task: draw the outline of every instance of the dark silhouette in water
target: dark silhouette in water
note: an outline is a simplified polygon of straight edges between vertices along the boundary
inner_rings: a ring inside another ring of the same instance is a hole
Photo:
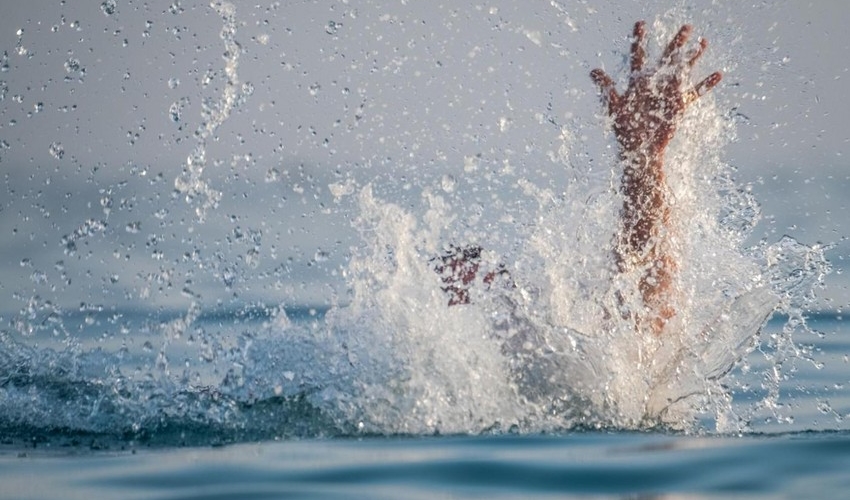
[[[638,329],[648,325],[653,333],[660,334],[667,322],[676,314],[674,296],[674,279],[678,268],[671,242],[671,211],[664,167],[665,152],[687,107],[719,83],[722,77],[721,72],[715,72],[692,87],[688,83],[688,74],[709,45],[704,38],[692,49],[685,48],[693,30],[690,25],[683,26],[665,48],[657,64],[646,65],[645,22],[639,21],[634,26],[628,87],[622,94],[617,91],[612,78],[600,69],[593,70],[590,76],[600,89],[602,99],[613,122],[613,129],[619,145],[619,157],[623,166],[620,190],[624,198],[614,252],[619,273],[638,271],[638,287],[644,307],[634,318]],[[439,260],[435,268],[442,277],[450,306],[469,303],[469,289],[477,276],[481,260],[481,248],[477,246],[460,247],[452,246]],[[504,268],[485,274],[484,282],[489,286],[496,275],[508,273]]]
[[[468,304],[470,300],[469,290],[476,278],[480,269],[482,248],[476,244],[463,247],[451,246],[443,255],[436,259],[435,271],[440,275],[445,286],[441,289],[449,295],[448,306]],[[503,266],[499,266],[496,270],[488,271],[482,279],[488,289],[498,277],[508,277],[508,272]]]

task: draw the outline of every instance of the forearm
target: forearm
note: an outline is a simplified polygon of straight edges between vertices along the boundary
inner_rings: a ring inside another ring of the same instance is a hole
[[[648,322],[654,333],[659,334],[663,329],[665,324],[675,313],[670,294],[677,267],[669,242],[670,209],[667,201],[668,191],[665,179],[663,149],[660,154],[627,154],[620,155],[624,165],[621,188],[624,196],[620,241],[616,253],[621,272],[629,272],[635,268],[642,269],[638,285],[643,301],[648,309],[648,316],[639,320]]]
[[[642,152],[624,151],[620,155],[624,170],[621,181],[621,189],[623,196],[622,232],[623,242],[628,248],[622,249],[631,253],[643,254],[648,243],[664,232],[664,227],[669,220],[669,207],[667,203],[667,189],[663,165],[664,161],[663,151],[655,154],[647,154]]]

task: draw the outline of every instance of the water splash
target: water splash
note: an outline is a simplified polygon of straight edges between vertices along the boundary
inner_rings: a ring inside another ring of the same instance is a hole
[[[636,330],[632,321],[617,311],[639,308],[636,276],[617,273],[611,249],[621,200],[614,188],[617,175],[604,179],[584,165],[571,162],[568,150],[556,155],[572,181],[560,194],[525,183],[527,192],[539,203],[537,222],[525,237],[517,262],[508,265],[516,286],[496,291],[480,286],[473,304],[449,309],[430,261],[452,242],[443,231],[459,215],[441,198],[425,188],[422,214],[376,199],[370,185],[360,191],[358,226],[365,246],[347,268],[353,303],[328,315],[331,335],[353,330],[358,333],[349,341],[385,360],[384,377],[356,383],[351,413],[343,416],[372,432],[480,432],[487,429],[517,428],[529,431],[572,427],[643,428],[658,426],[692,430],[700,416],[711,413],[719,432],[745,430],[753,411],[733,412],[727,376],[757,345],[772,352],[773,359],[763,377],[769,395],[756,406],[775,406],[783,362],[803,356],[790,337],[803,325],[801,312],[829,270],[822,247],[807,247],[787,237],[772,245],[743,246],[760,215],[758,204],[744,187],[735,185],[732,169],[720,157],[726,143],[734,138],[734,130],[712,99],[704,99],[690,111],[671,150],[669,175],[675,213],[672,225],[681,266],[677,315],[662,337]],[[792,317],[781,336],[762,339],[761,328],[776,311]],[[489,255],[489,266],[497,265],[499,257]]]
[[[241,85],[238,74],[239,57],[242,49],[236,38],[237,27],[236,8],[231,2],[213,2],[210,5],[222,19],[224,24],[220,33],[220,37],[224,43],[224,84],[222,92],[217,101],[209,99],[202,102],[202,122],[195,134],[197,144],[193,152],[188,156],[181,175],[176,178],[174,183],[176,191],[184,195],[187,202],[195,206],[195,213],[199,222],[204,222],[208,211],[216,208],[221,200],[222,193],[211,186],[204,176],[204,171],[207,165],[207,141],[214,137],[217,130],[228,118],[235,107],[242,103],[250,93],[250,85]],[[179,121],[179,105],[170,107],[169,113],[173,120]]]
[[[229,330],[215,333],[197,300],[181,317],[132,321],[117,317],[104,320],[113,329],[134,334],[114,349],[82,350],[73,335],[99,322],[87,307],[80,327],[49,301],[36,296],[27,299],[15,327],[23,336],[50,329],[60,339],[53,348],[25,348],[0,331],[0,429],[56,430],[185,443],[194,431],[202,442],[312,435],[532,432],[586,428],[642,429],[659,427],[693,430],[699,417],[709,414],[721,432],[742,431],[756,413],[766,410],[782,420],[779,386],[788,360],[806,359],[811,354],[793,342],[793,334],[807,329],[803,311],[829,268],[822,246],[806,247],[790,238],[749,248],[744,245],[759,217],[758,204],[720,156],[735,132],[714,101],[703,99],[690,112],[670,153],[670,181],[678,216],[674,222],[682,271],[678,322],[663,339],[637,333],[632,323],[617,313],[624,297],[636,297],[633,277],[616,274],[611,249],[621,200],[616,191],[617,171],[597,170],[573,152],[575,131],[562,127],[561,146],[552,156],[553,166],[566,170],[569,183],[557,191],[519,178],[519,191],[528,200],[530,224],[508,230],[471,230],[460,200],[464,185],[449,174],[431,183],[422,175],[421,209],[381,199],[372,183],[361,187],[351,176],[328,186],[334,198],[356,197],[357,217],[354,224],[362,239],[343,272],[351,293],[321,319],[311,314],[292,321],[281,307],[263,308],[250,323],[238,314],[228,317]],[[206,178],[207,145],[252,90],[237,75],[240,54],[235,7],[230,2],[210,4],[223,21],[224,87],[218,99],[204,101],[194,149],[173,186],[193,206],[199,222],[217,207],[222,195]],[[513,282],[497,289],[477,282],[469,305],[450,307],[432,260],[453,244],[483,244],[483,266],[493,269],[507,265]],[[734,370],[755,348],[769,360],[760,376],[766,395],[747,409],[733,406]],[[105,221],[90,219],[61,239],[69,259],[81,244],[110,231]],[[780,334],[764,336],[760,328],[775,311],[789,316]],[[514,241],[511,255],[501,255],[488,242]],[[212,267],[228,288],[235,270]],[[482,170],[480,157],[467,157],[466,173]],[[85,73],[78,61],[69,61],[67,72]],[[173,120],[182,121],[180,103],[169,111]],[[59,160],[63,150],[58,142],[49,151]],[[139,222],[130,222],[125,232],[139,232]],[[489,237],[488,241],[467,241],[468,235]],[[250,249],[244,265],[257,265]],[[327,254],[318,250],[313,260],[323,262]],[[107,217],[112,201],[101,201]],[[279,180],[272,168],[266,181]],[[197,298],[187,285],[184,295]],[[318,83],[309,92],[321,93]]]

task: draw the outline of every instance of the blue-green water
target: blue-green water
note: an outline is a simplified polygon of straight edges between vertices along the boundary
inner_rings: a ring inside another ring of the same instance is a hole
[[[365,434],[324,413],[309,394],[289,397],[285,394],[263,400],[241,397],[221,386],[217,395],[206,389],[169,391],[168,387],[122,386],[130,393],[117,397],[114,383],[91,375],[102,360],[93,354],[76,354],[78,365],[93,364],[74,375],[55,357],[52,371],[20,370],[17,377],[4,376],[2,384],[6,397],[16,388],[30,397],[33,405],[20,412],[32,416],[13,421],[7,404],[0,433],[0,497],[5,498],[445,498],[673,497],[842,498],[850,482],[850,437],[845,419],[850,413],[847,360],[850,349],[846,320],[830,315],[810,318],[810,326],[821,334],[797,341],[810,344],[811,360],[797,364],[780,385],[776,409],[753,411],[747,429],[732,434],[714,431],[710,419],[687,431],[567,428],[544,431],[493,428],[480,432],[426,436]],[[729,376],[734,409],[755,405],[767,395],[739,369]],[[234,324],[233,316],[208,316],[196,321],[203,324]],[[757,351],[748,356],[747,370],[758,373],[763,355]],[[247,328],[256,328],[265,319],[248,315],[239,320]],[[325,319],[305,311],[300,322],[320,324]],[[781,327],[782,321],[772,321],[766,328],[767,336]],[[39,397],[51,408],[39,417]],[[146,404],[130,404],[126,398],[149,398]],[[171,403],[155,399],[169,396]]]
[[[754,435],[735,437],[693,437],[647,434],[586,432],[554,435],[463,437],[337,439],[250,443],[220,448],[180,448],[92,451],[85,447],[3,450],[0,462],[3,498],[36,499],[62,498],[183,499],[216,498],[250,499],[259,498],[561,498],[565,497],[656,498],[704,497],[727,498],[843,498],[850,484],[850,436],[846,433],[806,432],[776,435]]]
[[[729,70],[723,84],[692,108],[670,148],[669,182],[677,213],[672,221],[681,271],[676,318],[659,338],[636,327],[635,276],[614,271],[611,244],[622,202],[611,182],[620,175],[587,72],[613,63],[628,51],[622,24],[647,15],[645,2],[590,9],[582,2],[494,2],[489,8],[407,2],[304,2],[250,6],[225,2],[173,2],[169,9],[110,0],[84,8],[70,1],[48,8],[8,3],[1,12],[0,153],[4,191],[0,209],[0,457],[0,498],[414,498],[611,496],[616,497],[842,497],[847,487],[850,327],[839,314],[805,315],[816,308],[845,308],[834,288],[821,298],[831,268],[842,271],[841,226],[827,215],[815,234],[791,221],[810,204],[767,195],[781,213],[761,213],[752,185],[735,181],[735,169],[790,185],[753,138],[740,141],[754,158],[725,158],[726,146],[737,137],[771,137],[780,118],[754,116],[751,102],[794,103],[789,82],[798,80],[773,28],[752,36],[753,10],[734,2],[697,11],[678,2],[656,2],[654,51],[684,22],[698,22],[713,45],[698,71]],[[503,287],[477,281],[468,306],[450,307],[433,263],[447,247],[481,244],[484,268],[510,270]],[[779,78],[764,58],[781,57]],[[322,304],[318,310],[285,308],[293,304]]]

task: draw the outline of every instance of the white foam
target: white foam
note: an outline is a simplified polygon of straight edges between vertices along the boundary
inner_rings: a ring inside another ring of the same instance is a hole
[[[442,198],[425,188],[422,213],[376,198],[370,185],[360,190],[358,227],[364,242],[347,269],[353,302],[329,316],[328,329],[370,355],[385,373],[359,372],[341,392],[348,394],[345,415],[372,432],[448,433],[514,428],[534,431],[575,426],[637,428],[659,425],[690,429],[701,414],[713,411],[721,431],[743,424],[726,420],[731,398],[723,378],[759,341],[759,330],[777,307],[798,307],[803,297],[783,280],[808,259],[825,266],[822,253],[789,240],[751,250],[742,245],[759,215],[757,203],[732,181],[730,169],[719,156],[735,132],[709,97],[691,109],[668,153],[667,168],[675,215],[670,231],[680,263],[678,312],[661,336],[637,330],[619,311],[639,307],[636,276],[616,273],[611,251],[621,201],[616,189],[616,167],[608,178],[568,161],[569,153],[557,155],[572,181],[559,196],[526,182],[524,191],[538,202],[537,225],[515,246],[521,249],[517,261],[507,264],[517,288],[485,291],[483,286],[473,290],[473,304],[450,308],[430,261],[447,245],[457,244],[446,229],[460,213]],[[823,274],[809,270],[802,288],[811,287]],[[778,254],[796,264],[777,267],[769,257]],[[784,294],[794,298],[782,304],[777,297]],[[489,254],[491,264],[499,258]]]

